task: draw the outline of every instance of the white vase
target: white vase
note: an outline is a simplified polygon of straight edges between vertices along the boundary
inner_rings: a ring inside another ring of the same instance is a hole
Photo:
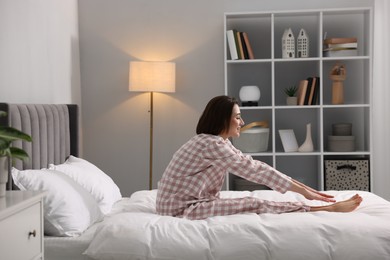
[[[6,156],[2,156],[1,158],[0,156],[0,197],[4,197],[6,192],[6,186],[8,179],[8,159]]]
[[[306,125],[306,138],[304,142],[298,149],[299,152],[312,152],[314,149],[311,134],[311,125],[310,123]]]

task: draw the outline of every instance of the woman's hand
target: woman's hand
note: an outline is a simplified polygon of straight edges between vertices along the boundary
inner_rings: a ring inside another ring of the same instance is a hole
[[[333,196],[323,193],[320,192],[309,187],[304,184],[293,179],[292,180],[292,184],[290,190],[301,194],[302,195],[307,199],[310,200],[318,200],[326,202],[336,202],[335,198],[334,200],[333,197]]]

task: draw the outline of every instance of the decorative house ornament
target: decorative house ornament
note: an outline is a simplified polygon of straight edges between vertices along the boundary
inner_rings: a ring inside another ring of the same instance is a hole
[[[297,38],[297,57],[302,58],[310,57],[309,56],[309,38],[305,30],[303,29],[301,29]]]
[[[291,29],[292,28],[289,28],[285,30],[282,37],[282,57],[285,58],[295,58],[295,38]]]
[[[242,86],[239,92],[239,96],[242,103],[242,106],[258,106],[258,102],[260,98],[261,95],[260,90],[258,87],[259,86]]]

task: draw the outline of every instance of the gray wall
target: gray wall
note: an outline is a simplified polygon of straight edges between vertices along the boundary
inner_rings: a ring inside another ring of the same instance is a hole
[[[374,0],[331,0],[327,1],[313,0],[288,1],[274,0],[270,1],[236,0],[200,0],[196,1],[168,0],[79,0],[79,21],[82,106],[84,157],[97,165],[114,179],[125,196],[142,189],[148,189],[149,141],[149,95],[145,93],[128,93],[128,79],[129,61],[138,60],[167,60],[176,62],[177,72],[176,94],[155,94],[154,105],[154,189],[173,153],[194,134],[197,121],[205,105],[211,97],[224,93],[223,56],[224,33],[223,28],[223,12],[286,10],[363,6],[373,6]]]

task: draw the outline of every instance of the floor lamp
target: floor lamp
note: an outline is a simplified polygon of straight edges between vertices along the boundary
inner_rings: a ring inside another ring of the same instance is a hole
[[[149,159],[149,189],[152,190],[153,180],[153,92],[166,92],[170,93],[175,92],[175,63],[171,62],[159,62],[139,61],[130,62],[129,73],[129,91],[142,92],[150,92],[150,138]]]

